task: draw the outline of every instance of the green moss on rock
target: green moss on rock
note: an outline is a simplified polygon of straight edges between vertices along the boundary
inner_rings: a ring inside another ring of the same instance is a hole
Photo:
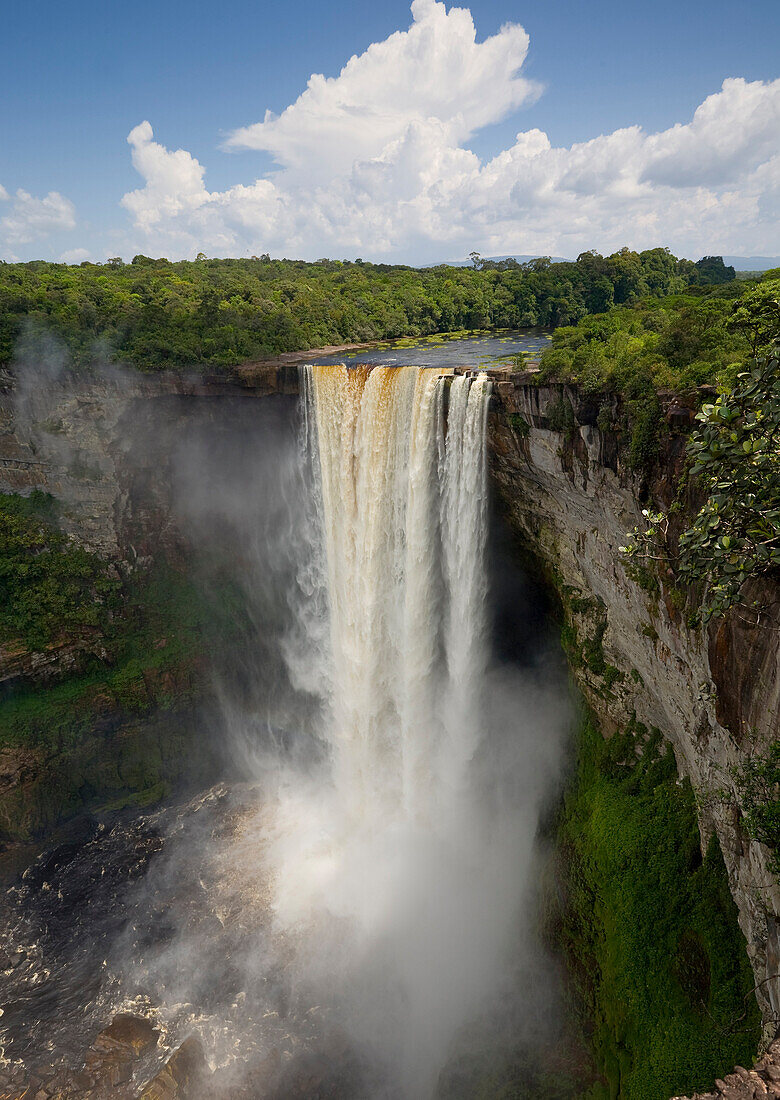
[[[49,756],[35,750],[21,758],[22,768],[16,784],[3,791],[0,797],[0,841],[23,841],[46,836],[73,816],[85,812],[104,813],[131,807],[145,807],[155,804],[177,789],[193,784],[213,781],[219,765],[214,749],[203,735],[202,717],[196,707],[154,713],[141,719],[123,719],[116,727],[101,731],[97,725],[82,734],[78,740]]]
[[[663,748],[657,732],[649,737],[637,756],[639,726],[605,741],[589,720],[580,733],[577,769],[560,816],[559,841],[565,870],[566,898],[558,933],[570,965],[578,1008],[593,1052],[594,1080],[583,1094],[589,1100],[664,1100],[671,1095],[705,1089],[737,1063],[750,1064],[759,1039],[760,1019],[753,992],[753,980],[717,840],[713,837],[702,857],[693,791],[687,781],[680,782],[671,748]]]
[[[217,754],[203,728],[203,703],[208,694],[204,652],[209,610],[187,577],[170,569],[160,568],[127,582],[122,610],[105,633],[106,660],[93,659],[82,673],[51,683],[27,683],[0,701],[0,840],[13,841],[42,837],[78,813],[150,805],[189,782],[212,782],[219,773]]]

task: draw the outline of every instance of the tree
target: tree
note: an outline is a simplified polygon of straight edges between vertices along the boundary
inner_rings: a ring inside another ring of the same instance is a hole
[[[606,312],[614,303],[614,288],[612,282],[607,275],[603,274],[598,276],[593,280],[590,288],[585,295],[585,303],[589,312],[596,313]]]
[[[672,288],[672,281],[677,272],[677,261],[667,248],[658,247],[640,253],[640,261],[644,279],[650,293],[658,294],[669,293]]]
[[[614,301],[619,304],[632,301],[646,290],[646,285],[643,280],[641,261],[638,253],[632,251],[627,248],[623,248],[618,252],[611,255],[608,259],[612,279],[614,287]]]
[[[731,320],[731,326],[744,332],[750,341],[753,355],[770,354],[772,347],[780,338],[780,277],[772,279],[771,274],[754,287],[745,292],[735,306]]]
[[[704,404],[696,419],[698,424],[688,445],[692,477],[698,477],[708,496],[690,526],[679,537],[676,554],[669,538],[669,515],[648,510],[644,513],[651,526],[645,531],[636,530],[623,552],[629,557],[645,562],[660,558],[674,565],[677,579],[684,584],[705,583],[704,599],[699,613],[702,621],[721,614],[739,602],[745,582],[780,570],[780,280],[769,280],[748,293],[735,308],[732,325],[749,330],[757,356],[746,371],[739,374],[732,389],[713,402]]]
[[[780,357],[777,353],[755,362],[750,370],[740,375],[733,390],[711,404],[705,404],[697,418],[701,426],[692,439],[688,450],[694,461],[692,473],[701,477],[710,494],[691,527],[681,535],[679,542],[681,580],[694,581],[708,574],[710,583],[703,618],[720,613],[738,601],[744,581],[780,567]]]
[[[736,272],[733,266],[726,266],[722,256],[704,256],[694,264],[698,273],[698,282],[705,284],[719,284],[733,281],[736,277]]]

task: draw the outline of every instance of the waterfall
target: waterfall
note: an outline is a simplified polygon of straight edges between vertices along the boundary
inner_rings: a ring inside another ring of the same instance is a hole
[[[274,920],[300,1012],[321,1004],[380,1077],[360,1095],[421,1100],[436,1095],[437,1081],[463,1029],[518,985],[517,967],[531,966],[523,907],[532,903],[537,815],[554,770],[560,707],[521,673],[488,661],[486,428],[491,382],[488,376],[419,368],[308,366],[302,377],[302,434],[308,490],[297,554],[299,568],[291,636],[285,648],[292,681],[317,699],[312,755],[279,763],[275,803],[264,808],[263,850]],[[522,985],[522,1004],[528,1004],[529,987]]]
[[[448,377],[432,369],[311,367],[306,369],[306,419],[317,424],[315,449],[327,580],[332,676],[328,738],[332,748],[337,786],[355,819],[402,812],[417,820],[440,820],[455,811],[466,790],[468,766],[479,741],[480,695],[486,662],[485,625],[485,552],[487,513],[485,439],[490,380],[485,375]],[[446,388],[450,390],[446,429],[444,403]]]

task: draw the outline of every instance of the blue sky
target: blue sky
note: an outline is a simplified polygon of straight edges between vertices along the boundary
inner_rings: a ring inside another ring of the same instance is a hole
[[[292,5],[189,3],[44,2],[6,7],[0,72],[0,228],[0,257],[95,258],[137,250],[187,256],[202,247],[209,254],[357,255],[417,262],[463,254],[463,250],[560,252],[666,242],[676,251],[780,252],[776,223],[778,137],[773,151],[766,127],[780,126],[774,82],[780,75],[780,3],[758,0],[737,8],[731,3],[582,3],[552,0],[530,4],[475,0],[469,6],[478,44],[498,35],[496,53],[482,58],[477,48],[461,53],[463,26],[427,0],[414,22],[430,23],[425,60],[412,39],[390,40],[376,84],[407,66],[411,86],[440,54],[445,75],[448,52],[458,43],[447,100],[422,88],[418,105],[388,86],[388,112],[396,117],[383,146],[352,137],[341,117],[331,137],[344,148],[343,162],[324,165],[321,146],[292,134],[292,121],[283,134],[255,132],[243,145],[223,148],[233,131],[262,122],[266,108],[279,115],[301,95],[312,72],[336,78],[348,60],[413,24],[408,3],[323,3],[317,0]],[[658,161],[656,146],[639,153],[634,140],[591,149],[585,174],[573,146],[628,127],[669,134],[662,178],[648,176],[647,160]],[[742,149],[745,177],[712,165],[700,180],[690,174],[702,142],[714,148],[738,137],[742,112],[756,131],[754,147]],[[691,140],[687,154],[671,127],[690,124],[698,105],[719,92],[725,78],[741,78],[759,93],[735,88],[711,110],[723,117]],[[534,144],[515,153],[515,166],[497,182],[483,171],[491,159],[514,148],[517,132],[546,133],[551,150],[568,150],[568,161]],[[385,113],[381,97],[366,104],[345,78],[334,111]],[[154,129],[134,146],[138,157],[154,164],[143,177],[134,169],[126,136],[145,119]],[[517,36],[503,48],[501,27],[520,23],[530,39],[525,52]],[[464,76],[470,122],[458,124],[459,66]],[[622,158],[638,158],[634,182],[614,177]],[[687,162],[682,183],[667,163],[673,154]],[[709,212],[698,230],[689,211],[698,204]],[[523,96],[512,83],[518,77],[536,86]],[[439,167],[438,179],[424,165],[426,148]],[[123,195],[141,188],[145,197],[122,206]],[[576,185],[571,185],[571,157],[578,163]],[[459,193],[450,194],[450,181],[460,174]],[[476,154],[479,164],[466,164],[463,153]],[[270,171],[273,184],[256,189]],[[443,117],[446,132],[432,133]],[[299,151],[291,171],[290,147]],[[496,108],[479,111],[477,99]],[[58,198],[36,207],[52,191]]]

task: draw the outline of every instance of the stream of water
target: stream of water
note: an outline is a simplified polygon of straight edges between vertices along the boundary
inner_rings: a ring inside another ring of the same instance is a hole
[[[400,366],[414,365],[442,370],[456,367],[485,368],[507,365],[516,366],[526,362],[536,362],[543,351],[550,346],[551,338],[549,330],[530,328],[526,329],[486,330],[472,330],[421,337],[408,337],[375,343],[369,348],[325,355],[312,361],[316,364],[334,366],[347,361],[351,366],[364,365]]]

